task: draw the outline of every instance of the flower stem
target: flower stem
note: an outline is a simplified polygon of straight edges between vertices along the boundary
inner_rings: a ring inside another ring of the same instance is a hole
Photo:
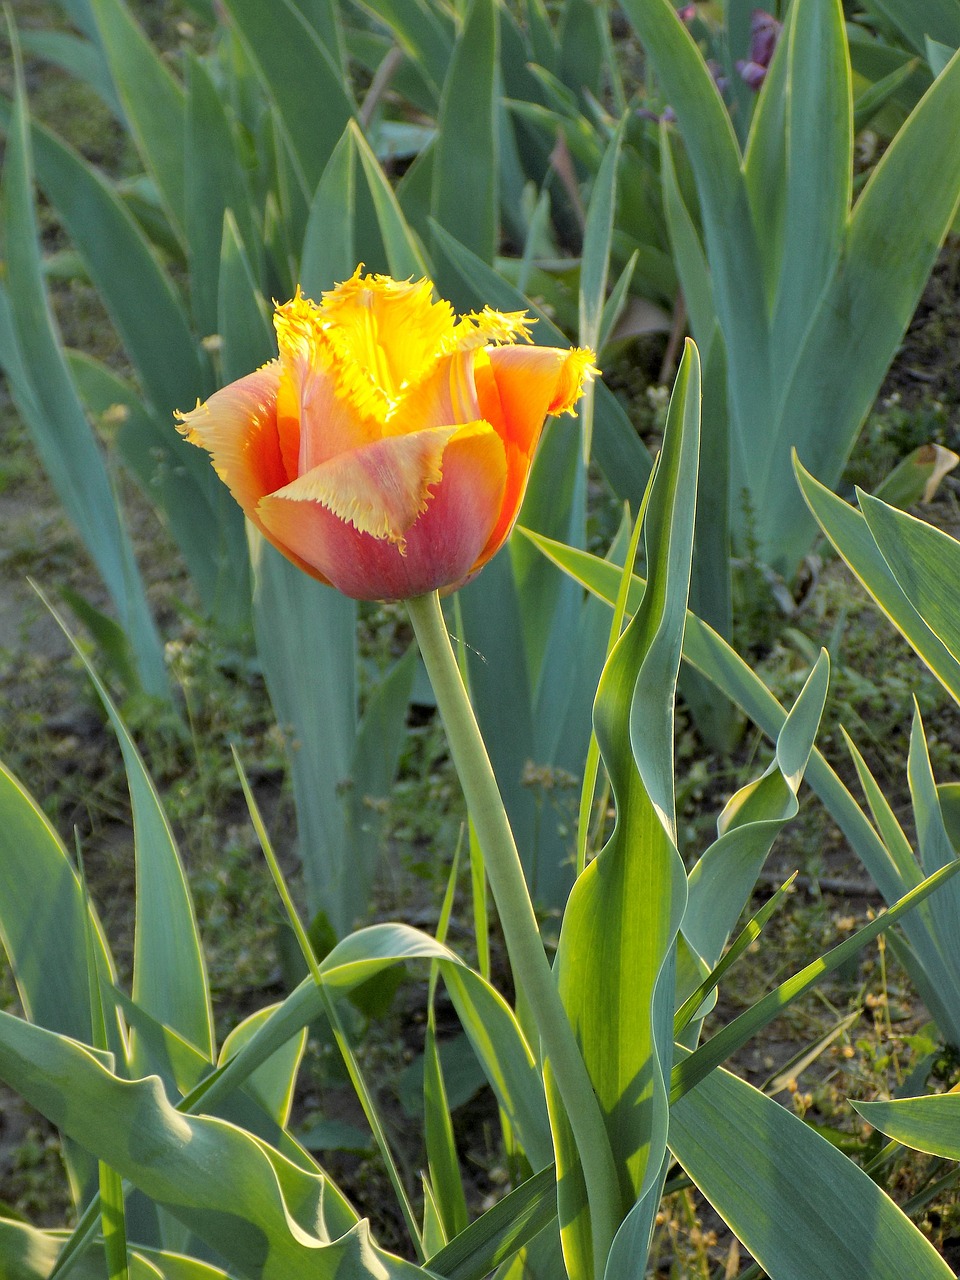
[[[609,1139],[596,1095],[548,962],[512,832],[485,747],[448,636],[437,593],[407,600],[407,607],[444,724],[452,756],[484,856],[487,873],[501,923],[514,978],[536,1020],[542,1046],[574,1136],[581,1163],[590,1209],[595,1279],[601,1280],[609,1249],[621,1219],[619,1186]]]

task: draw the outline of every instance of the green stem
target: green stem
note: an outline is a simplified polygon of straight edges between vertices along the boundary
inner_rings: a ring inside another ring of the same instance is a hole
[[[406,601],[408,610],[444,724],[452,756],[484,856],[486,870],[501,923],[514,977],[536,1019],[544,1056],[548,1059],[579,1153],[590,1208],[595,1278],[601,1280],[610,1246],[621,1219],[619,1186],[609,1139],[602,1114],[572,1028],[561,1001],[542,942],[516,845],[488,756],[448,637],[437,592]]]

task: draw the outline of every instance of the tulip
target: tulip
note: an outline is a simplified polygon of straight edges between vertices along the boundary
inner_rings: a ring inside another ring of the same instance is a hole
[[[502,546],[516,521],[545,417],[572,411],[585,381],[595,373],[591,351],[515,345],[530,338],[525,313],[499,313],[489,308],[456,319],[448,302],[433,301],[431,284],[364,275],[359,270],[315,303],[300,294],[275,310],[279,357],[226,387],[180,418],[179,430],[211,454],[214,467],[247,516],[273,545],[306,572],[353,598],[399,600],[458,587],[471,578]]]

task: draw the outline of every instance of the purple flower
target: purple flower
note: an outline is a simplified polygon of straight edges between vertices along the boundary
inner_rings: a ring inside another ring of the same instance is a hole
[[[751,19],[751,47],[749,60],[737,60],[736,69],[748,86],[755,91],[759,90],[764,80],[775,50],[782,27],[781,23],[768,13],[760,9],[755,9]]]

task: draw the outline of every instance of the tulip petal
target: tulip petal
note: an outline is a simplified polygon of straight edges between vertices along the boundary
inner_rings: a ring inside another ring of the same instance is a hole
[[[471,423],[479,420],[490,421],[480,408],[473,372],[475,361],[483,354],[473,351],[457,351],[438,359],[423,381],[407,390],[383,428],[385,435],[402,435],[451,423]]]
[[[383,439],[331,458],[302,475],[272,495],[275,500],[319,503],[361,532],[402,545],[407,530],[427,507],[431,489],[441,481],[444,449],[452,437],[464,428],[453,425]]]
[[[491,348],[487,352],[507,435],[524,453],[532,453],[536,445],[545,417],[571,411],[581,394],[584,381],[595,373],[592,352],[577,348],[561,349],[533,346],[504,346]],[[483,416],[488,417],[486,402],[481,397]]]
[[[496,432],[483,422],[451,429],[440,462],[441,476],[422,513],[407,528],[402,542],[360,531],[349,518],[342,518],[317,498],[270,495],[261,503],[260,516],[273,541],[312,567],[313,573],[353,598],[397,600],[460,584],[481,566],[480,556],[499,517],[506,474],[503,444]],[[384,439],[380,457],[400,457],[414,436]],[[370,485],[369,474],[359,476],[360,483]],[[335,466],[339,458],[315,471]]]
[[[362,412],[385,416],[408,385],[420,381],[453,331],[453,311],[447,301],[433,302],[430,281],[396,281],[384,276],[360,276],[359,268],[355,276],[323,295],[321,307],[324,336],[335,353],[337,373],[344,379],[344,390]]]
[[[263,496],[285,485],[290,478],[281,455],[277,429],[277,398],[280,375],[280,362],[274,361],[218,391],[190,412],[179,414],[178,430],[191,442],[205,448],[211,455],[215,470],[246,514],[250,516]]]
[[[482,557],[488,560],[498,549],[509,534],[522,503],[536,447],[547,415],[571,411],[581,393],[584,379],[593,373],[593,353],[576,348],[567,350],[534,346],[524,347],[494,347],[478,355],[474,375],[480,411],[503,437],[506,451],[507,475],[502,511]]]

